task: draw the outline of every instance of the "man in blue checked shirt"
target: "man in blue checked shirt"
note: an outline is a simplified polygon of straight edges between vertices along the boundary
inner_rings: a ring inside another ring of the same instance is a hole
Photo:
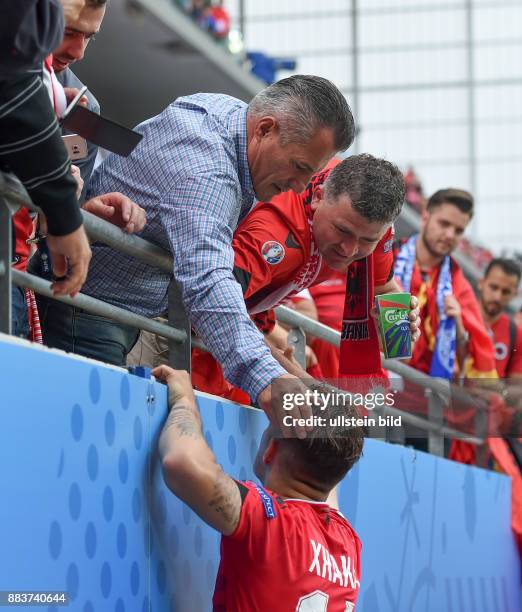
[[[198,94],[177,99],[159,115],[140,124],[137,129],[145,138],[128,158],[111,155],[94,174],[89,186],[88,197],[113,191],[122,192],[146,210],[148,222],[140,236],[170,251],[174,259],[173,273],[180,287],[186,309],[195,330],[222,365],[227,379],[250,394],[265,410],[269,410],[273,381],[292,377],[274,359],[246,311],[241,288],[232,274],[234,255],[231,245],[234,229],[257,200],[267,201],[280,192],[291,190],[301,192],[315,173],[324,167],[335,154],[348,148],[354,139],[354,121],[345,97],[330,81],[316,76],[295,75],[271,85],[256,95],[249,105],[232,97],[216,94]],[[90,272],[83,291],[89,295],[148,317],[157,316],[167,311],[167,291],[171,276],[101,244],[94,244]],[[126,356],[138,338],[137,330],[53,301],[42,314],[45,344],[123,366]]]

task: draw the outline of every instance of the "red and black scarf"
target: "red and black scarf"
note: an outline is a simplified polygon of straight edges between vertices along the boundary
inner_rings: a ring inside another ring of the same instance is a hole
[[[348,269],[340,351],[339,378],[360,377],[374,380],[381,384],[386,377],[382,368],[378,336],[374,321],[370,313],[373,306],[374,296],[374,278],[373,253],[366,258],[353,262]],[[330,169],[313,176],[311,181],[303,193],[303,199],[307,216],[311,220],[313,216],[311,204],[316,189],[322,185],[330,173]]]

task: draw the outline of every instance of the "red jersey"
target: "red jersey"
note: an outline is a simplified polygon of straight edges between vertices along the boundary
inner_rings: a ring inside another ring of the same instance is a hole
[[[336,165],[338,160],[328,165],[327,170],[314,176],[306,190],[300,194],[289,192],[278,195],[269,202],[261,202],[249,213],[235,231],[232,244],[234,251],[234,276],[242,287],[247,309],[258,327],[265,333],[270,333],[275,323],[275,316],[271,309],[303,289],[339,276],[345,277],[343,288],[346,284],[346,274],[338,273],[327,266],[319,252],[314,240],[312,228],[313,213],[308,205],[311,194],[322,184],[328,175],[328,170]],[[210,363],[214,359],[208,354],[193,351],[193,373],[197,378],[196,386],[200,390],[243,402],[245,397],[237,397],[231,394],[234,388],[218,374],[219,368]],[[393,277],[393,228],[389,228],[374,251],[374,286],[381,286]],[[333,364],[324,375],[333,378],[338,376],[338,349],[333,347]],[[343,289],[336,328],[341,329],[345,295]]]
[[[258,204],[236,229],[232,244],[235,252],[234,269],[236,278],[242,286],[248,312],[253,314],[273,308],[287,298],[308,287],[314,286],[337,275],[324,261],[314,240],[312,228],[313,213],[305,202],[307,191],[300,194],[288,192],[276,196],[270,202]],[[374,286],[384,284],[392,278],[393,256],[393,229],[390,228],[378,244],[374,252]],[[321,185],[329,174],[323,172],[320,180],[315,182],[314,187]],[[343,313],[341,307],[339,317],[341,321]]]
[[[499,377],[502,378],[508,377],[514,374],[522,374],[522,328],[511,322],[509,316],[503,313],[498,319],[489,329],[494,344],[496,369]],[[513,324],[514,334],[510,329]]]
[[[221,559],[214,596],[214,612],[298,612],[312,610],[332,612],[354,612],[360,584],[360,558],[361,542],[348,521],[326,503],[284,499],[250,482],[238,484],[247,488],[238,525],[233,535],[221,537]]]

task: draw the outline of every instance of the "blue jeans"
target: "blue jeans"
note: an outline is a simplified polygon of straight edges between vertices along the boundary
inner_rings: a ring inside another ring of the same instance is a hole
[[[43,335],[43,341],[47,346],[78,354],[114,365],[126,367],[126,357],[138,339],[139,330],[130,326],[118,323],[108,318],[88,313],[83,310],[37,294],[37,300]]]
[[[11,308],[12,316],[12,335],[22,337],[28,339],[30,330],[29,327],[27,307],[24,290],[14,285],[11,290],[11,300],[12,304]]]

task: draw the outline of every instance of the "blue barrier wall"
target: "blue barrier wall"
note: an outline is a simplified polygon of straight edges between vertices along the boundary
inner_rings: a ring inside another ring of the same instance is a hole
[[[165,387],[120,371],[0,337],[0,590],[67,590],[71,599],[69,610],[85,612],[159,611],[202,612],[209,609],[217,569],[219,537],[164,487],[154,449],[167,408]],[[340,487],[341,506],[363,540],[363,572],[358,612],[518,612],[520,608],[520,566],[510,530],[510,480],[503,476],[455,464],[406,449],[368,440],[364,457]],[[208,440],[226,471],[241,479],[252,478],[251,464],[266,420],[262,413],[202,395],[198,398]]]

